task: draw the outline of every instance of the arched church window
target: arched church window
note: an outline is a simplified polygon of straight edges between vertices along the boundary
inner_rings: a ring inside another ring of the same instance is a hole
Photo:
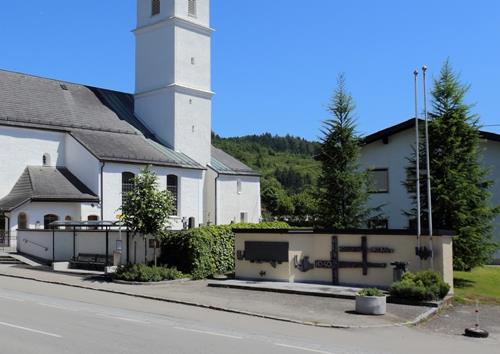
[[[188,0],[188,15],[194,17],[196,17],[197,7],[196,0]]]
[[[18,216],[18,229],[27,229],[27,214],[23,212],[20,212]]]
[[[174,215],[178,215],[178,176],[174,175],[168,175],[167,178],[167,190],[172,194],[173,200],[173,204],[174,208],[173,213]]]
[[[54,227],[50,225],[51,223],[59,220],[59,218],[57,215],[53,214],[46,214],[48,215],[44,215],[44,229],[51,229]]]
[[[122,194],[126,194],[128,192],[132,191],[134,188],[134,180],[135,176],[134,173],[128,172],[123,172],[122,175]]]
[[[42,162],[43,166],[50,166],[51,161],[50,156],[50,154],[46,153],[45,153],[42,158]]]
[[[154,16],[160,14],[161,10],[161,1],[159,0],[152,0],[152,5],[151,16]]]
[[[123,200],[123,199],[126,194],[134,189],[134,180],[135,176],[133,173],[129,172],[123,172],[122,175],[122,202]]]

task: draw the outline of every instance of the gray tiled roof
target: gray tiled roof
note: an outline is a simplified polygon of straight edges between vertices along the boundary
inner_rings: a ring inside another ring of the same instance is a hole
[[[222,150],[212,146],[211,153],[211,161],[210,166],[216,171],[221,174],[242,175],[259,176],[260,174],[256,172],[251,168],[240,161],[236,159]]]
[[[154,135],[135,117],[133,95],[119,92],[5,71],[0,71],[0,124],[27,127],[57,130],[69,132],[100,160],[136,163],[147,163],[198,169],[205,168],[189,157],[159,144]]]
[[[59,202],[63,201],[86,202],[99,202],[99,198],[79,180],[65,168],[28,166],[18,180],[9,194],[0,200],[0,210],[5,211],[10,211],[29,201]]]

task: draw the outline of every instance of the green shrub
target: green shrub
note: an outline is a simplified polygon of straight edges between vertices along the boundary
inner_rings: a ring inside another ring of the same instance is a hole
[[[367,289],[363,289],[358,292],[358,295],[363,296],[374,296],[379,297],[384,296],[384,294],[380,289],[374,288],[365,288]]]
[[[117,272],[114,274],[114,278],[120,280],[140,282],[156,282],[166,280],[170,280],[177,279],[183,277],[183,274],[175,268],[158,267],[152,266],[148,266],[141,264],[134,264],[132,265],[128,265],[118,268]]]
[[[191,274],[194,279],[202,279],[210,276],[214,274],[224,274],[234,271],[234,243],[235,235],[232,229],[253,228],[282,229],[289,228],[289,225],[283,222],[267,222],[258,224],[243,224],[212,226],[208,226],[182,231],[174,231],[166,232],[162,240],[162,255],[159,262],[170,266],[174,266],[182,272]]]
[[[439,273],[431,271],[420,271],[422,272],[413,273],[409,272],[404,274],[401,281],[393,283],[390,289],[390,294],[396,297],[419,301],[434,300],[443,299],[448,293],[450,288],[448,284],[443,281]]]

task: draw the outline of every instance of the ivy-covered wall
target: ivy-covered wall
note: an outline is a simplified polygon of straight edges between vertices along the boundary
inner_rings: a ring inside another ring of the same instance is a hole
[[[243,224],[212,226],[208,226],[182,231],[169,231],[162,239],[162,254],[160,262],[170,267],[175,267],[184,273],[191,274],[194,279],[202,279],[210,276],[214,274],[221,274],[233,272],[235,264],[234,255],[234,241],[235,237],[233,229],[240,228],[259,228],[280,229],[289,228],[288,224],[284,222],[266,222],[257,224]]]

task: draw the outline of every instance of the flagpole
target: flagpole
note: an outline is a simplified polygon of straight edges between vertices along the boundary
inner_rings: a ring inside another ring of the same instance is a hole
[[[413,71],[414,76],[415,114],[415,121],[416,151],[416,186],[417,208],[417,213],[416,217],[417,225],[417,251],[420,252],[421,248],[421,209],[420,186],[420,146],[418,108],[418,70]]]
[[[426,149],[427,187],[428,218],[429,236],[429,243],[431,262],[431,268],[433,271],[434,267],[433,240],[433,221],[432,219],[431,180],[430,157],[429,144],[428,117],[427,106],[426,77],[427,65],[422,67],[423,77],[423,93],[424,105],[425,127],[425,143]]]

